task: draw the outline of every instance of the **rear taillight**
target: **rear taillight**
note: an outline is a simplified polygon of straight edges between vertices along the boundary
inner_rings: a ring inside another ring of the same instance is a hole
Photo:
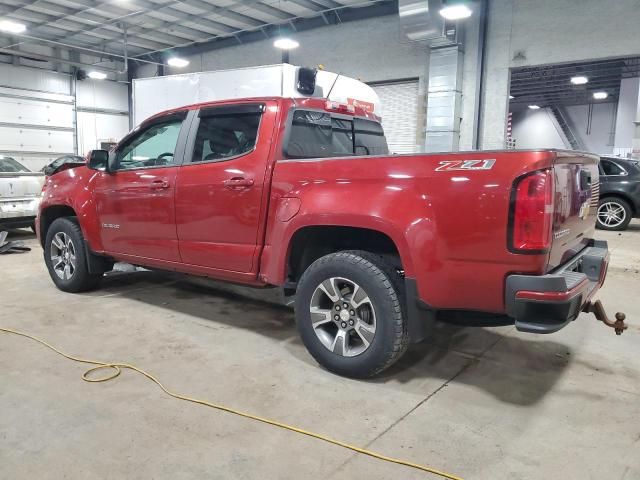
[[[551,245],[551,233],[553,217],[554,178],[551,170],[543,170],[521,177],[515,185],[511,197],[509,235],[509,250],[518,253],[547,253]]]

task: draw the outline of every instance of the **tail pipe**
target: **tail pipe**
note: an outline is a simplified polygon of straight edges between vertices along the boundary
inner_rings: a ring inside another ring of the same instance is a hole
[[[593,313],[597,320],[602,321],[605,325],[614,329],[616,334],[617,335],[621,335],[628,327],[625,322],[626,316],[623,312],[618,312],[614,315],[617,320],[613,321],[608,318],[601,300],[598,300],[594,302],[591,301],[587,302],[583,308],[583,312],[589,313]]]

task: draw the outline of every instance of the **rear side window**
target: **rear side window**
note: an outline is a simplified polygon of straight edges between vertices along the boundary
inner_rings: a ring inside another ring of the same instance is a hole
[[[304,110],[296,110],[293,115],[290,135],[286,150],[287,156],[294,158],[320,158],[356,155],[373,155],[388,154],[388,149],[382,128],[378,123],[357,118],[332,117],[330,113]]]
[[[607,160],[601,160],[601,165],[602,171],[604,175],[623,175],[627,172],[621,167],[615,163]]]
[[[205,116],[201,117],[196,137],[192,162],[218,161],[245,154],[251,151],[255,148],[261,113],[232,113],[228,114]]]

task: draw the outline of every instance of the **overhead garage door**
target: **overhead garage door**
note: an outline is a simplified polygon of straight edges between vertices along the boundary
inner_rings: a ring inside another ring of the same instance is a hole
[[[34,69],[13,68],[8,65],[0,65],[0,155],[11,156],[33,170],[37,170],[57,157],[74,151],[74,100],[70,93],[68,76]]]
[[[419,89],[417,80],[383,84],[375,84],[371,86],[378,95],[381,101],[382,121],[391,153],[413,153],[417,151],[418,107],[418,99]]]

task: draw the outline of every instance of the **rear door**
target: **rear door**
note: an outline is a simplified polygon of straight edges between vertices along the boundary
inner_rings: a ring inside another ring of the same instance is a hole
[[[554,166],[555,188],[552,248],[550,252],[549,269],[559,266],[586,246],[594,238],[598,199],[599,186],[598,157],[591,155],[567,152],[558,152]]]
[[[94,192],[104,248],[108,252],[165,261],[180,262],[176,231],[174,198],[177,173],[184,154],[184,142],[188,133],[187,112],[179,112],[153,120],[121,143],[111,155],[109,172],[100,172],[97,177]]]
[[[176,204],[177,232],[182,260],[186,264],[245,274],[257,270],[256,259],[262,242],[259,235],[264,215],[269,174],[268,169],[277,110],[275,102],[256,103],[219,106],[200,110],[191,130],[187,148],[188,155],[177,177]]]

